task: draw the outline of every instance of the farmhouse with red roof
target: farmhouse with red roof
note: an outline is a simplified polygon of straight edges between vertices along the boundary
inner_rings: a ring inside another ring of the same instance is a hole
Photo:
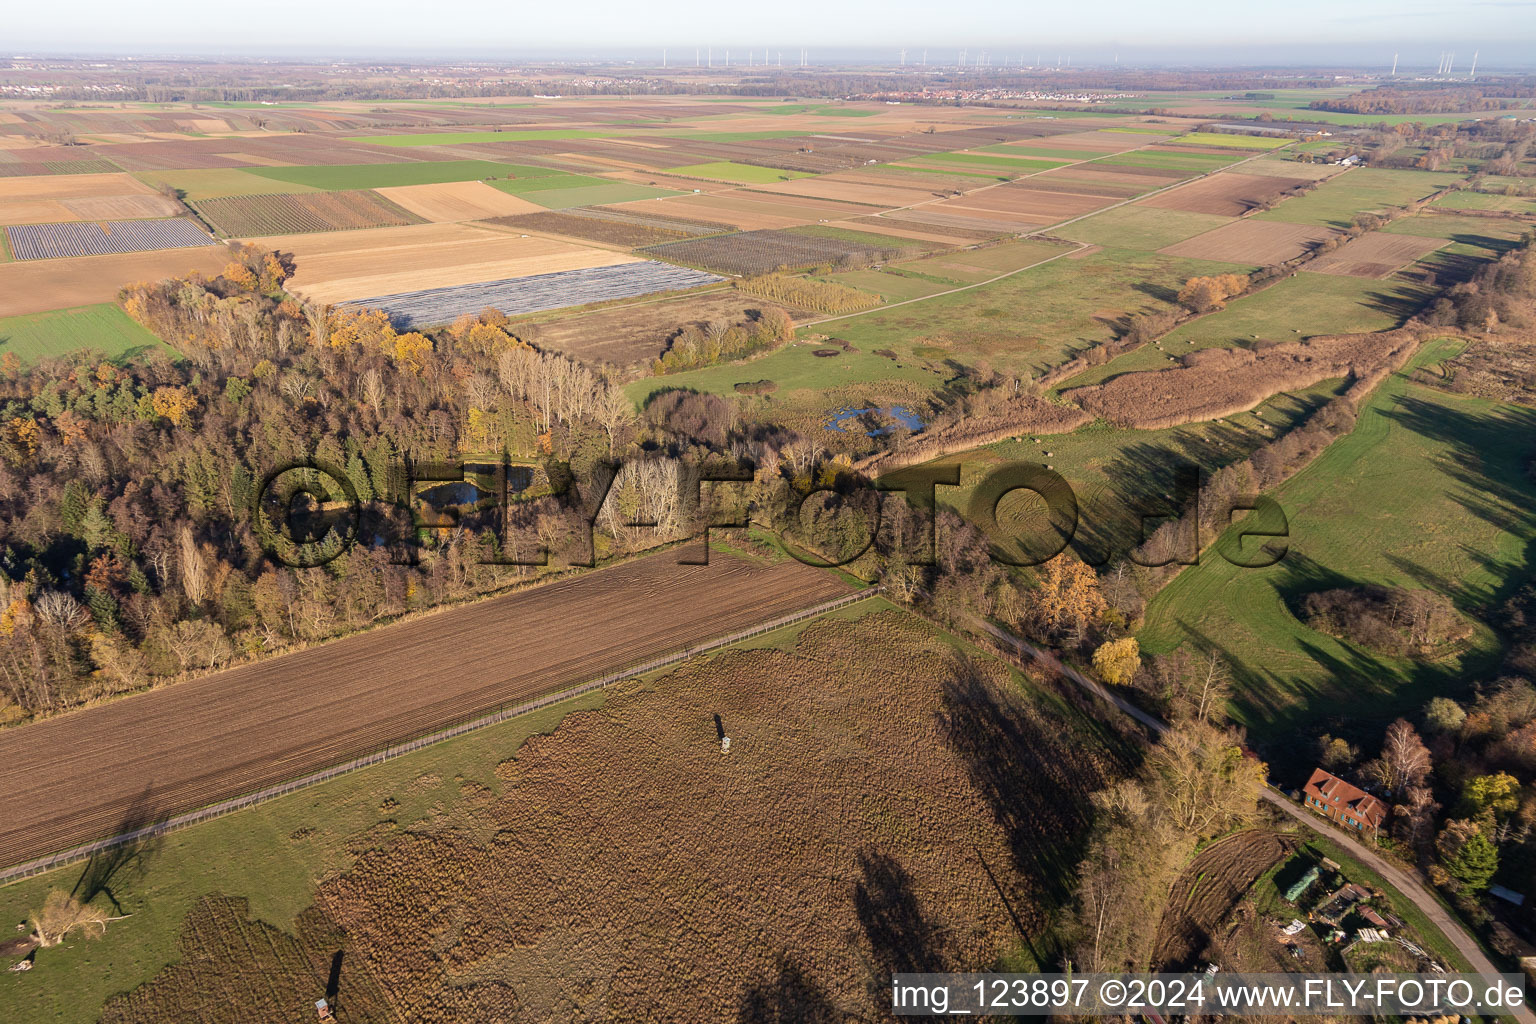
[[[1378,798],[1320,768],[1315,770],[1303,789],[1303,799],[1307,806],[1347,827],[1362,831],[1379,829],[1388,814],[1387,806]]]

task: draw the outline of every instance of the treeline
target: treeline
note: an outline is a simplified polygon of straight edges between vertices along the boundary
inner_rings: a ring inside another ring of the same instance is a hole
[[[624,448],[643,431],[621,389],[576,363],[523,345],[494,310],[430,334],[396,332],[380,313],[303,308],[279,291],[288,265],[256,250],[235,248],[224,274],[133,286],[123,294],[125,309],[184,353],[180,360],[160,349],[116,364],[82,352],[23,369],[12,358],[0,366],[0,720],[54,711],[91,698],[349,632],[377,620],[503,587],[534,570],[480,564],[496,554],[497,521],[467,515],[457,528],[417,534],[400,467],[506,450],[540,468],[536,494],[518,505],[526,561],[541,546],[569,554],[584,510],[578,492],[556,498],[557,470],[542,468],[549,457],[586,468]],[[362,502],[360,542],[324,568],[300,569],[277,563],[260,540],[271,506],[252,511],[259,481],[279,467],[307,459],[335,467]]]
[[[1536,300],[1536,232],[1527,232],[1520,240],[1518,248],[1504,254],[1499,260],[1479,267],[1469,280],[1452,285],[1445,294],[1436,300],[1425,316],[1426,322],[1438,326],[1451,326],[1491,333],[1505,323],[1513,327],[1526,327],[1532,322],[1532,302]]]
[[[674,337],[665,352],[652,363],[653,374],[664,375],[735,360],[770,350],[793,339],[795,328],[790,315],[774,306],[751,314],[745,321],[733,324],[726,320],[713,321],[703,327],[687,326]]]
[[[775,273],[742,278],[734,282],[736,288],[749,294],[805,309],[831,314],[839,314],[862,311],[880,305],[883,301],[881,296],[837,283]]]
[[[1501,84],[1461,87],[1411,90],[1393,87],[1380,87],[1343,97],[1314,100],[1308,109],[1368,115],[1391,115],[1449,113],[1470,113],[1521,108],[1518,100],[1536,95],[1536,89],[1528,84]]]

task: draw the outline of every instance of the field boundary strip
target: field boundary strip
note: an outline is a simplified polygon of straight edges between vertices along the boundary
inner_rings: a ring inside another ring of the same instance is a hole
[[[290,781],[170,817],[164,821],[88,843],[63,852],[0,870],[0,885],[41,874],[82,861],[114,847],[151,838],[242,810],[429,747],[598,690],[628,678],[665,668],[699,654],[721,649],[880,595],[882,587],[874,586],[812,605],[745,630],[740,630],[609,672],[603,676],[451,726],[376,751]]]

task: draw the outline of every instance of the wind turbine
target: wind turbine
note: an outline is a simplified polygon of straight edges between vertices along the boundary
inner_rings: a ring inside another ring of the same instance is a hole
[[[1475,77],[1475,73],[1479,51],[1475,49],[1470,72],[1469,70],[1469,79]]]
[[[1398,62],[1398,54],[1394,52],[1394,58],[1390,75],[1394,78],[1396,74],[1396,70]]]

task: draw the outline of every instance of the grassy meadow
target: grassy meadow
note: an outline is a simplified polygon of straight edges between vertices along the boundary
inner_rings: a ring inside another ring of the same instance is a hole
[[[1305,594],[1334,587],[1374,584],[1430,589],[1446,595],[1466,614],[1496,606],[1531,576],[1531,545],[1536,542],[1536,485],[1525,471],[1536,411],[1433,391],[1398,374],[1384,383],[1363,410],[1355,429],[1273,493],[1289,518],[1289,553],[1280,563],[1266,569],[1241,569],[1212,554],[1174,579],[1152,602],[1138,636],[1145,650],[1161,654],[1184,644],[1221,652],[1233,666],[1238,686],[1233,712],[1259,745],[1285,737],[1286,745],[1265,751],[1282,764],[1306,753],[1293,740],[1327,731],[1375,744],[1391,718],[1416,711],[1433,695],[1461,695],[1496,667],[1501,648],[1493,631],[1476,622],[1470,639],[1438,657],[1420,660],[1387,657],[1309,629],[1295,614]],[[1459,342],[1432,342],[1410,365],[1427,365],[1458,352]]]
[[[82,350],[95,350],[110,359],[166,346],[159,338],[130,318],[116,305],[105,303],[19,316],[0,318],[0,356],[11,351],[25,364]]]

